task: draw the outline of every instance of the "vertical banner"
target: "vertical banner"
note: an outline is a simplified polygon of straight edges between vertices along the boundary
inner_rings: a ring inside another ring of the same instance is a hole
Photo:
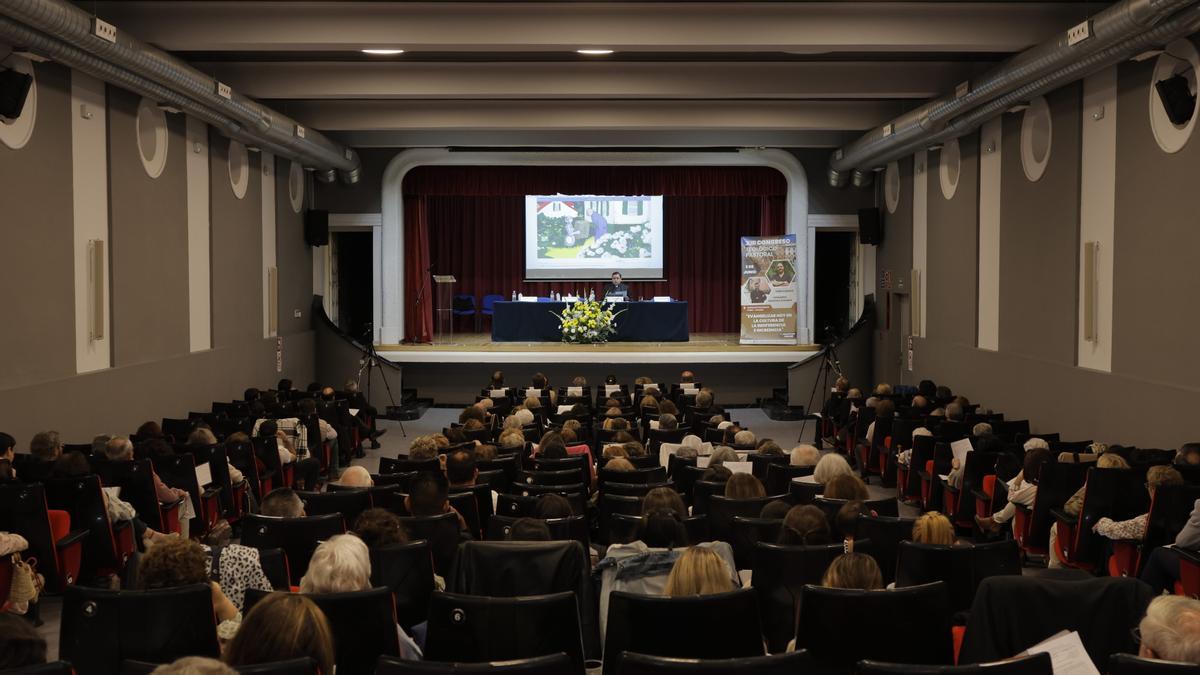
[[[740,344],[796,344],[797,334],[796,234],[776,237],[741,237],[742,254]]]

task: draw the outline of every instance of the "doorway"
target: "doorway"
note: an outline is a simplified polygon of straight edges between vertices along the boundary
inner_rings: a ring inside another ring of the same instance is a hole
[[[814,289],[814,338],[819,344],[844,338],[856,317],[852,317],[851,298],[857,284],[856,233],[851,231],[834,231],[823,227],[815,230],[814,245],[813,285]]]
[[[362,338],[369,335],[373,318],[373,274],[372,270],[373,250],[373,237],[370,231],[331,232],[331,256],[332,268],[330,272],[337,309],[335,321],[341,329],[354,338]]]

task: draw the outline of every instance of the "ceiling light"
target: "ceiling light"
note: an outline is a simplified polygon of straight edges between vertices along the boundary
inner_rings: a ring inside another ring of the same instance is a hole
[[[363,49],[361,50],[364,54],[385,56],[396,55],[404,53],[404,49]]]
[[[610,55],[614,53],[612,49],[578,49],[577,53],[584,55],[593,56]]]

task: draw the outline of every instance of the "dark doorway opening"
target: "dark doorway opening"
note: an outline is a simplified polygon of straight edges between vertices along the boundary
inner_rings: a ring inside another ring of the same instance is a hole
[[[338,307],[337,316],[339,327],[355,338],[360,338],[369,333],[373,319],[373,294],[372,281],[373,243],[372,232],[337,232],[334,252],[336,259],[336,290]]]
[[[818,343],[825,343],[845,337],[847,331],[857,317],[851,317],[850,288],[856,272],[853,265],[857,233],[840,231],[823,231],[817,228],[815,239],[813,282],[814,286],[814,318],[815,338]]]

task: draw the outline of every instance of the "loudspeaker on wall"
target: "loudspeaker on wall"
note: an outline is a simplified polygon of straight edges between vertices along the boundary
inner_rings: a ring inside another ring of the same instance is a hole
[[[15,119],[19,117],[24,107],[25,102],[32,83],[32,76],[13,69],[0,70],[0,118]]]
[[[307,245],[315,247],[328,245],[329,241],[329,215],[328,211],[322,210],[310,210],[305,213],[305,238]]]

